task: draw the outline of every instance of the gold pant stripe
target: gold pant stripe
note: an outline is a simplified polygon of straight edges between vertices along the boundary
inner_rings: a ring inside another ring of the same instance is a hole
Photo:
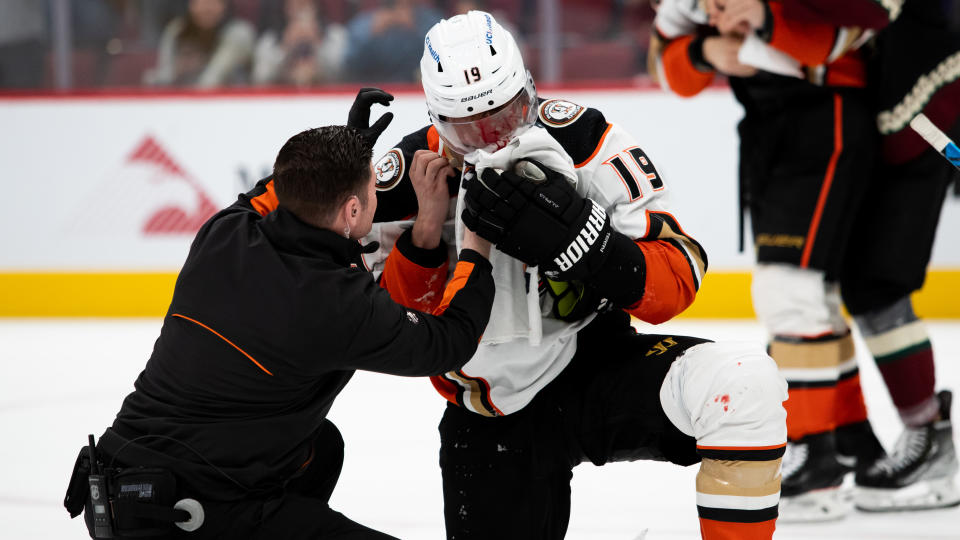
[[[833,340],[818,342],[808,342],[796,343],[774,340],[770,346],[770,355],[780,368],[837,368],[855,355],[853,336],[849,334],[841,338]]]
[[[768,461],[740,461],[718,460],[706,458],[701,461],[701,465],[696,480],[696,492],[712,495],[742,496],[751,497],[762,497],[777,494],[780,490],[780,465],[782,458]]]

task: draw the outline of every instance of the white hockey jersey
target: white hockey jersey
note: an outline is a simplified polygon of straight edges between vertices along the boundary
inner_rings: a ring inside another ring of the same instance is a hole
[[[541,100],[538,126],[529,130],[545,130],[569,160],[577,192],[605,207],[614,229],[635,240],[645,259],[646,271],[644,293],[632,306],[617,306],[648,322],[663,322],[683,310],[691,302],[706,270],[706,257],[701,247],[681,230],[668,205],[668,188],[653,163],[627,131],[607,121],[599,111],[564,100]],[[488,416],[506,415],[520,410],[564,369],[576,352],[576,333],[593,319],[594,314],[571,323],[552,316],[552,296],[545,293],[542,279],[530,268],[498,251],[490,256],[497,290],[491,321],[474,357],[460,370],[432,378],[434,385],[444,397],[474,412]],[[377,162],[378,206],[375,227],[364,242],[379,241],[380,249],[363,257],[366,267],[378,275],[383,272],[398,237],[413,224],[417,201],[406,169],[415,151],[424,148],[443,153],[444,149],[432,125],[410,135]],[[407,260],[401,271],[392,273],[391,281],[425,281],[398,293],[386,285],[395,298],[414,308],[429,311],[437,306],[444,282]],[[448,260],[455,260],[459,248],[457,230],[458,181],[451,179],[451,205],[443,237],[450,249]]]

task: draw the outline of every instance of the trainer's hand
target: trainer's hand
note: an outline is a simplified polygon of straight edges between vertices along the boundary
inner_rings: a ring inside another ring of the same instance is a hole
[[[464,208],[461,218],[466,226],[497,246],[499,250],[530,265],[541,266],[547,276],[565,280],[582,279],[591,275],[601,266],[609,252],[612,231],[606,212],[595,202],[578,194],[563,175],[533,160],[520,160],[512,170],[498,173],[492,169],[484,169],[480,178],[473,177],[465,181]]]
[[[378,138],[391,122],[394,116],[392,112],[388,112],[381,116],[373,125],[369,125],[371,106],[376,103],[387,107],[394,98],[392,95],[378,88],[365,87],[361,88],[348,114],[347,125],[359,131],[369,146],[373,148]]]
[[[414,155],[410,168],[409,176],[417,197],[418,211],[412,233],[412,241],[415,246],[427,249],[433,249],[439,245],[443,225],[446,220],[450,204],[450,196],[447,184],[447,177],[456,173],[445,157],[428,150],[418,150]]]
[[[729,35],[712,36],[705,39],[703,43],[703,51],[704,59],[712,65],[718,71],[729,76],[742,77],[749,77],[757,74],[757,69],[740,63],[738,59],[739,50],[743,42],[743,38],[739,36]]]

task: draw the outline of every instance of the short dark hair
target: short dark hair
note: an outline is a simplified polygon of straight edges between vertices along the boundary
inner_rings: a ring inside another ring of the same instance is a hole
[[[329,220],[337,209],[351,196],[356,195],[366,205],[367,182],[369,178],[372,151],[356,129],[345,126],[325,126],[304,131],[290,138],[279,151],[273,169],[274,186],[280,206],[287,208],[305,222],[318,225]]]

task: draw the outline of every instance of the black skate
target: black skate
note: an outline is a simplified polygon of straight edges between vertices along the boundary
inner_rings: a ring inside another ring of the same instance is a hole
[[[864,421],[837,427],[835,431],[835,437],[837,449],[837,458],[839,462],[850,470],[862,472],[870,468],[878,461],[886,457],[886,452],[876,436],[869,421]]]
[[[848,514],[852,509],[852,494],[849,489],[843,487],[844,477],[851,469],[837,461],[835,435],[832,431],[807,436],[795,442],[789,443],[783,462],[779,514],[779,522],[812,522],[839,519]]]
[[[951,391],[941,391],[937,396],[940,403],[940,419],[916,428],[906,428],[898,440],[893,455],[879,461],[873,466],[856,474],[856,507],[861,510],[875,512],[917,510],[947,507],[960,504],[960,492],[955,483],[958,466],[952,434],[952,425],[950,419]]]

